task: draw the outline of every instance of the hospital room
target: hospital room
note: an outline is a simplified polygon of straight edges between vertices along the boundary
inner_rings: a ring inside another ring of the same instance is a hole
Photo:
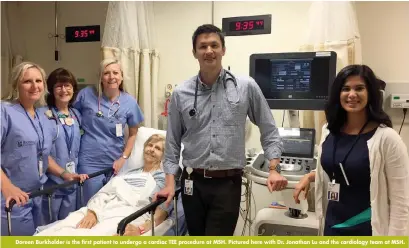
[[[367,1],[138,1],[8,1],[1,3],[1,209],[2,236],[251,236],[409,236],[409,118],[406,113],[409,106],[409,2]]]

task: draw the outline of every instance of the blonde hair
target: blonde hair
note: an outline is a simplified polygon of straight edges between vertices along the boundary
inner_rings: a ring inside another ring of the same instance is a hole
[[[162,153],[163,151],[162,156],[161,160],[162,160],[164,155],[165,141],[166,140],[165,136],[158,134],[154,134],[148,138],[145,142],[143,151],[145,151],[145,150],[149,143],[151,143],[162,142],[162,146],[163,148]]]
[[[95,84],[95,89],[96,91],[98,96],[101,96],[103,90],[102,87],[102,79],[105,68],[110,65],[115,64],[119,65],[122,76],[123,79],[123,70],[120,61],[114,58],[109,58],[101,61],[99,71],[99,78],[96,85]],[[120,90],[124,92],[126,92],[124,83],[122,78],[122,81],[119,87]]]
[[[44,88],[43,92],[40,98],[35,104],[37,106],[42,106],[46,105],[46,103],[45,98],[48,93],[46,82],[46,74],[43,68],[36,64],[31,62],[22,62],[13,68],[11,74],[10,78],[11,82],[11,89],[8,94],[4,99],[4,100],[9,101],[15,101],[19,99],[19,96],[18,87],[22,80],[24,75],[27,70],[33,68],[38,69],[42,77]]]

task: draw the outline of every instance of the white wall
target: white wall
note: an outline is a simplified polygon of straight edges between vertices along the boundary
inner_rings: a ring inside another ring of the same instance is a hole
[[[54,38],[49,38],[50,34],[54,35],[55,31],[54,2],[9,2],[14,12],[10,14],[15,18],[18,18],[21,26],[10,24],[12,32],[19,30],[19,35],[12,36],[15,44],[22,44],[22,48],[18,48],[25,60],[32,61],[41,65],[49,73],[53,70],[59,67],[64,67],[72,71],[77,78],[84,78],[87,83],[94,83],[97,78],[97,73],[100,60],[100,50],[101,42],[67,43],[61,37],[58,41],[59,44],[60,58],[59,62],[54,60]],[[74,26],[97,25],[101,25],[101,40],[103,35],[106,13],[108,2],[63,2],[59,1],[58,30],[58,34],[65,34],[65,26]],[[2,33],[2,44],[8,36]]]
[[[408,71],[409,63],[409,2],[356,2],[357,15],[362,42],[362,46],[363,62],[367,64],[382,78],[387,82],[409,82],[409,75]]]
[[[387,83],[386,89],[387,93],[409,93],[409,75],[408,71],[409,67],[409,2],[356,2],[357,17],[362,41],[362,49],[363,63],[371,67],[377,75]],[[397,132],[402,122],[403,115],[401,110],[395,109],[391,110],[387,106],[386,111],[391,116],[394,127]],[[401,136],[409,150],[409,113],[402,129]],[[388,82],[393,84],[388,89]],[[397,84],[401,84],[400,88]]]
[[[235,37],[229,36],[225,37],[226,47],[226,54],[223,59],[223,67],[230,66],[232,71],[238,74],[249,75],[249,58],[252,53],[288,52],[297,51],[304,40],[304,34],[307,30],[309,2],[216,2],[214,4],[214,24],[221,27],[223,17],[272,14],[272,33],[267,35],[245,36]],[[154,6],[157,43],[161,56],[159,83],[163,86],[159,90],[159,95],[164,95],[165,84],[179,84],[199,71],[198,63],[192,55],[192,43],[191,38],[194,31],[199,25],[212,22],[212,2],[155,2]],[[261,149],[259,131],[253,124],[250,137],[246,144],[250,147]],[[282,111],[272,111],[278,125],[282,123]],[[176,12],[178,18],[173,17]]]

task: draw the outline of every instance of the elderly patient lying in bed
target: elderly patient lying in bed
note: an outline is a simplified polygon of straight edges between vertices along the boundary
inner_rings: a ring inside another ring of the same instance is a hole
[[[127,173],[113,177],[96,195],[91,198],[86,206],[71,214],[65,219],[36,234],[40,236],[94,236],[115,235],[118,224],[122,219],[142,208],[150,203],[153,195],[165,186],[165,175],[161,168],[161,161],[163,157],[165,138],[160,135],[154,134],[144,143],[144,164],[143,168],[133,170]],[[127,226],[128,230],[137,228],[141,231],[148,231],[151,225],[145,222],[150,220],[149,214],[145,214]],[[155,212],[154,221],[157,226],[166,219],[167,213],[162,204]]]

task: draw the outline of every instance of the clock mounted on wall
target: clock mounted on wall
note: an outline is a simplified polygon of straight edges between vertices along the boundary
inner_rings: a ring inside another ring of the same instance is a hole
[[[248,35],[271,34],[271,15],[259,15],[257,16],[251,16],[231,17],[222,19],[222,30],[226,36],[239,36]]]
[[[93,42],[100,41],[100,25],[94,25],[92,26],[76,26],[66,27],[65,30],[66,43],[77,42]]]

